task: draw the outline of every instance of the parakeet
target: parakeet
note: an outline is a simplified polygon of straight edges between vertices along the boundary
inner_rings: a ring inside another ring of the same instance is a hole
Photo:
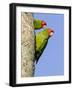
[[[48,28],[47,28],[42,31],[38,33],[37,32],[35,39],[36,37],[36,50],[35,54],[36,64],[38,62],[39,58],[43,52],[47,44],[49,38],[53,35],[54,31],[52,29]]]
[[[37,19],[34,19],[34,29],[39,29],[45,27],[47,25],[45,21]]]

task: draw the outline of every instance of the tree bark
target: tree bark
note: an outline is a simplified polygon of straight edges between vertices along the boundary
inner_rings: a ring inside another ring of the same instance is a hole
[[[33,17],[31,13],[27,13],[23,12],[21,14],[21,77],[33,77],[34,76],[34,72],[35,68],[34,64],[35,54],[34,56],[35,52],[35,41],[34,30],[33,21]]]

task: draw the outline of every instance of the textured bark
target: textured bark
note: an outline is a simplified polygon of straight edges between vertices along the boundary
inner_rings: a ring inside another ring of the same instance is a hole
[[[35,50],[35,42],[34,37],[35,39],[34,33],[33,20],[32,14],[31,13],[27,13],[23,12],[21,14],[21,77],[30,77],[34,76],[34,67],[35,69],[34,64],[35,54],[34,56]]]

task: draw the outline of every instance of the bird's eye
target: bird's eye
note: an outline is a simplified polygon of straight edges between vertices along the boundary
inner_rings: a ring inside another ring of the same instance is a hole
[[[46,25],[47,25],[45,21],[42,21],[42,27],[46,27]]]

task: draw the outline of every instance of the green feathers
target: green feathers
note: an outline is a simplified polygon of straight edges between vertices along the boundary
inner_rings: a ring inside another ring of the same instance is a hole
[[[42,20],[36,19],[34,21],[34,29],[39,29],[44,27],[45,25],[46,27],[46,22]]]
[[[36,35],[36,53],[35,54],[36,58],[36,62],[38,62],[39,57],[40,57],[44,50],[47,44],[49,36],[48,33],[48,29],[44,29],[44,30],[40,32],[37,34]]]
[[[54,31],[53,30],[49,28],[46,28],[44,29],[40,32],[36,34],[35,39],[36,44],[35,55],[36,63],[37,63],[45,48],[47,44],[49,37],[51,37],[53,35]],[[35,19],[34,22],[34,29],[37,30],[41,29],[42,28],[47,25],[46,22],[38,19]]]
[[[37,29],[42,28],[42,24],[41,26],[42,21],[40,20],[36,20],[38,19],[34,20],[34,28]]]

